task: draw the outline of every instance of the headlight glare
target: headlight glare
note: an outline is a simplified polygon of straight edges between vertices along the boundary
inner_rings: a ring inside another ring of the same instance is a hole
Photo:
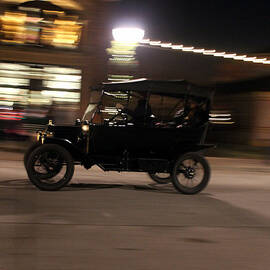
[[[84,132],[88,132],[89,130],[89,125],[84,124],[83,126],[82,124],[82,131]]]

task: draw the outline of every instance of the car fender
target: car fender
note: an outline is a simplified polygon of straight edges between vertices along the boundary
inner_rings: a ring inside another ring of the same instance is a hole
[[[198,144],[194,146],[193,145],[193,150],[194,148],[193,152],[201,151],[202,150],[211,148],[215,148],[217,146],[213,144]]]
[[[214,144],[192,144],[188,145],[180,145],[174,149],[173,154],[174,152],[174,157],[178,157],[180,153],[181,155],[190,152],[202,152],[203,150],[216,147]]]
[[[54,137],[45,137],[43,143],[46,144],[56,144],[61,146],[65,148],[72,156],[74,160],[80,161],[85,157],[85,153],[70,141],[66,139]]]

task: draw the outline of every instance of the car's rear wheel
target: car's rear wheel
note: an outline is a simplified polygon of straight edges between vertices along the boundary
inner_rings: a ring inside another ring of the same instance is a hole
[[[166,184],[171,182],[171,175],[168,173],[148,173],[148,174],[152,180],[160,184]]]
[[[210,168],[208,163],[205,158],[200,155],[196,153],[187,153],[182,156],[177,160],[173,169],[172,176],[172,182],[175,188],[180,192],[186,194],[195,194],[203,190],[207,185],[209,181],[210,177]]]
[[[27,170],[30,181],[41,190],[49,191],[53,191],[58,190],[66,186],[71,179],[74,173],[74,163],[72,157],[68,151],[64,148],[58,145],[50,144],[46,144],[38,147],[30,154],[27,163]]]

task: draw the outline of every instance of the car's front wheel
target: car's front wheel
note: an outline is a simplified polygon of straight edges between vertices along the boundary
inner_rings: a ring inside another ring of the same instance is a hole
[[[203,190],[207,185],[209,181],[210,177],[210,168],[205,158],[200,155],[196,153],[190,152],[182,156],[177,160],[173,169],[172,176],[172,182],[175,188],[180,192],[186,194],[195,194]]]
[[[24,154],[24,164],[26,170],[27,168],[27,163],[30,155],[34,150],[36,148],[42,145],[40,142],[36,142],[34,143],[28,148]]]
[[[74,173],[74,163],[71,155],[66,149],[61,146],[52,144],[46,144],[38,147],[30,154],[27,163],[27,170],[30,181],[41,190],[49,191],[53,191],[58,190],[66,186],[71,179]]]

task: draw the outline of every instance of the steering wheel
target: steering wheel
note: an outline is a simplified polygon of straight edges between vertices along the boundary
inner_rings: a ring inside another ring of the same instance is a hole
[[[117,111],[118,113],[110,118],[108,121],[108,123],[112,122],[113,120],[119,116],[123,119],[121,120],[127,121],[127,114],[125,113],[123,113],[122,109],[117,109]]]

